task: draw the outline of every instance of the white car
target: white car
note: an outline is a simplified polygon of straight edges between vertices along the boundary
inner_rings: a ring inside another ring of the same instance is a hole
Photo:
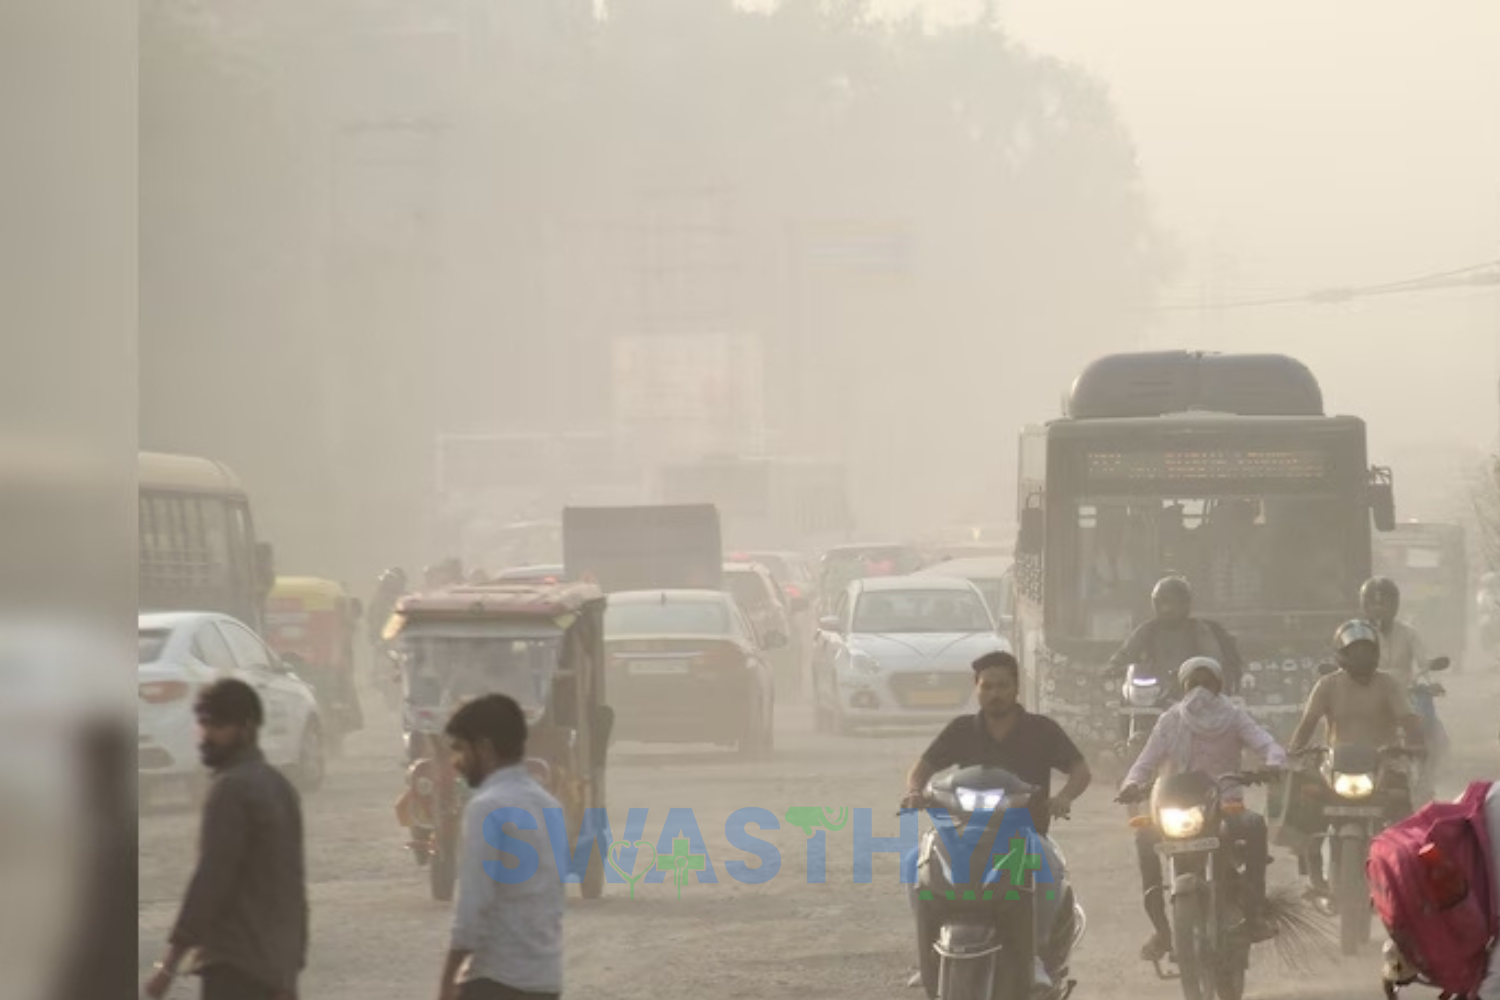
[[[265,715],[258,743],[269,762],[288,771],[304,792],[320,787],[325,773],[323,720],[311,685],[291,671],[250,628],[230,616],[207,612],[142,613],[138,620],[139,654],[138,683],[138,774],[143,783],[156,778],[192,778],[204,772],[199,756],[194,702],[199,691],[219,678],[237,677],[257,689]]]
[[[1010,643],[996,632],[996,624],[980,590],[966,579],[914,575],[860,579],[848,585],[835,602],[832,615],[821,620],[814,656],[814,692],[816,717],[819,731],[841,733],[862,725],[945,722],[960,712],[976,710],[972,662],[990,651],[1010,651]]]

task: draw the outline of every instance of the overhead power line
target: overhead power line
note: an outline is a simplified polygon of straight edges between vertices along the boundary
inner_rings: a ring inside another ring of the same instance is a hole
[[[1301,294],[1187,303],[1161,303],[1156,306],[1156,311],[1209,311],[1289,305],[1322,305],[1337,304],[1368,297],[1495,285],[1500,287],[1500,260],[1492,260],[1466,267],[1402,280],[1368,285],[1325,288]]]

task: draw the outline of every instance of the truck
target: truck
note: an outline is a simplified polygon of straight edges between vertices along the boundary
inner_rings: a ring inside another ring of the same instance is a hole
[[[724,555],[718,511],[710,504],[564,508],[562,519],[564,574],[568,580],[597,584],[606,594],[625,591],[669,589],[724,589],[723,570]]]
[[[1217,620],[1233,634],[1245,666],[1238,696],[1252,714],[1283,740],[1294,726],[1339,624],[1358,613],[1358,588],[1371,571],[1373,529],[1394,529],[1394,493],[1390,469],[1367,466],[1367,429],[1360,417],[1325,415],[1320,384],[1308,368],[1288,356],[1172,351],[1109,355],[1090,364],[1074,382],[1061,418],[1022,431],[1018,459],[1015,644],[1022,663],[1022,693],[1030,705],[1063,721],[1080,744],[1099,752],[1118,751],[1121,683],[1105,677],[1105,663],[1135,627],[1152,615],[1150,595],[1156,579],[1181,574],[1194,586],[1194,615]]]

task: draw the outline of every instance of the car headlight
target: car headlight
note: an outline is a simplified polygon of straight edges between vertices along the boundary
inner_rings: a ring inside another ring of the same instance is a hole
[[[851,658],[851,667],[855,672],[867,675],[879,675],[882,671],[880,665],[874,658],[862,653],[856,653]]]
[[[1162,833],[1168,838],[1177,839],[1194,837],[1202,832],[1204,825],[1204,814],[1202,808],[1197,806],[1188,809],[1174,808],[1164,808],[1160,810],[1159,822]]]
[[[989,812],[994,812],[1000,809],[1005,800],[1004,791],[983,791],[961,788],[955,793],[961,808],[965,813],[972,813],[982,810]]]
[[[1341,798],[1360,799],[1366,798],[1373,794],[1375,784],[1372,774],[1344,774],[1334,773],[1334,790]]]

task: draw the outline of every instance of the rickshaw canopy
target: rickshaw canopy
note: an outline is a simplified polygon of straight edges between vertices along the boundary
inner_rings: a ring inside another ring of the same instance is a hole
[[[312,577],[278,577],[268,596],[270,600],[283,599],[299,602],[304,609],[310,611],[335,610],[341,601],[348,601],[352,598],[340,583],[327,579]]]
[[[544,623],[564,630],[590,605],[605,600],[602,591],[596,586],[588,584],[498,584],[478,586],[458,586],[431,593],[407,595],[398,600],[385,631],[385,639],[394,640],[408,627],[420,624],[459,623],[482,623],[502,620]]]

